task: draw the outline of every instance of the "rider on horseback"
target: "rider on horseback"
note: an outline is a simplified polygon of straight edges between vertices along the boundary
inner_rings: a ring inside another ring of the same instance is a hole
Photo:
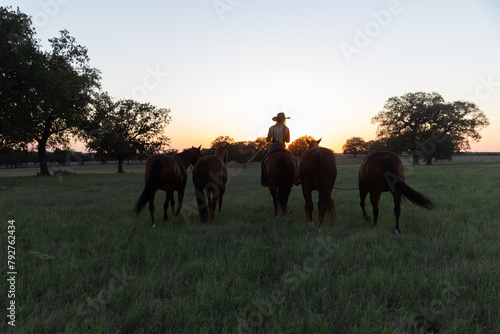
[[[289,129],[286,125],[286,119],[290,119],[290,117],[285,117],[285,113],[281,112],[271,119],[277,123],[270,127],[268,132],[267,141],[272,143],[270,148],[268,152],[263,159],[261,165],[261,185],[266,187],[268,186],[266,169],[265,167],[267,159],[271,153],[277,150],[283,150],[288,152],[293,158],[296,166],[295,186],[300,184],[298,177],[298,161],[292,153],[286,149],[285,143],[290,142],[290,133]]]

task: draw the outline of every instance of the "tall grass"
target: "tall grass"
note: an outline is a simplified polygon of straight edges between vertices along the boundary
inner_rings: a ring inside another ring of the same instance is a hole
[[[80,174],[46,178],[4,178],[0,179],[1,248],[6,256],[7,220],[15,219],[17,278],[16,286],[17,330],[27,333],[83,332],[88,333],[147,333],[151,332],[182,333],[226,333],[245,332],[279,333],[499,333],[500,273],[499,173],[499,165],[406,166],[407,184],[435,199],[436,211],[425,211],[412,206],[402,208],[400,236],[392,233],[395,224],[391,196],[382,194],[378,227],[372,229],[363,222],[357,191],[333,190],[337,211],[337,221],[326,220],[321,235],[307,228],[300,187],[293,187],[289,203],[292,213],[278,219],[273,218],[274,211],[266,189],[259,186],[259,171],[255,169],[232,169],[221,212],[216,212],[215,225],[200,225],[195,205],[192,182],[188,182],[186,198],[181,214],[160,222],[164,193],[159,192],[156,197],[158,227],[151,230],[148,212],[135,216],[131,210],[143,187],[143,175],[139,173],[86,175]],[[337,187],[357,187],[357,166],[339,166]],[[11,331],[2,305],[0,331]],[[2,296],[7,294],[7,283],[5,279],[0,282]]]

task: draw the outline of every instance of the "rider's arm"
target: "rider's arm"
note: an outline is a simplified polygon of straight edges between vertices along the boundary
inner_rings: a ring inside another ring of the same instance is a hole
[[[267,138],[267,142],[270,142],[272,140],[273,136],[273,127],[270,127],[268,133]]]

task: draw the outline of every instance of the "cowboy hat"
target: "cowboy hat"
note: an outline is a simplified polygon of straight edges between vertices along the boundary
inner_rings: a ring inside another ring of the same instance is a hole
[[[290,119],[290,117],[285,117],[285,114],[282,112],[281,112],[276,115],[278,116],[273,117],[272,120],[276,122],[276,121],[280,120],[283,121],[287,119]]]

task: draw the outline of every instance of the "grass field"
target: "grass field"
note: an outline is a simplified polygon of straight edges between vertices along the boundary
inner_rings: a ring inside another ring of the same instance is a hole
[[[158,227],[151,230],[148,213],[132,215],[132,208],[143,187],[143,172],[137,167],[127,174],[97,173],[44,177],[0,178],[1,254],[3,275],[8,278],[7,260],[8,220],[15,220],[15,298],[6,298],[11,285],[5,277],[0,283],[2,298],[0,332],[14,332],[8,321],[7,300],[15,300],[16,330],[20,333],[374,333],[500,333],[500,210],[498,205],[500,177],[500,165],[495,162],[406,167],[407,183],[435,200],[438,209],[431,212],[410,206],[402,208],[401,235],[395,235],[391,196],[382,195],[378,228],[372,229],[363,222],[357,191],[333,191],[338,220],[327,219],[321,234],[307,229],[300,187],[293,187],[289,204],[292,214],[275,220],[268,191],[259,185],[258,168],[232,168],[221,214],[216,212],[216,225],[200,225],[194,204],[192,181],[188,182],[185,204],[180,215],[165,222],[159,221],[164,192],[156,195]],[[357,187],[357,166],[341,165],[335,186],[348,188]]]

